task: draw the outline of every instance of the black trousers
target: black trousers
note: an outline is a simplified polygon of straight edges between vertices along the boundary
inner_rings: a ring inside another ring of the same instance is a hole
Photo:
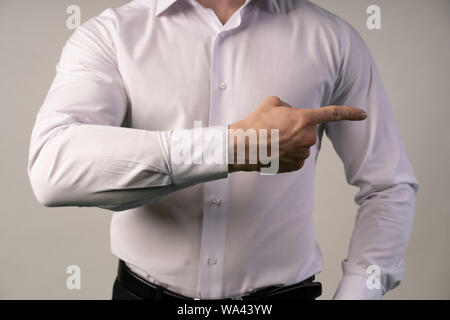
[[[113,288],[112,300],[153,300],[157,301],[166,300],[174,301],[187,300],[191,300],[190,298],[183,296],[159,286],[149,283],[135,274],[129,269],[124,261],[119,260],[118,273]],[[270,286],[252,293],[251,295],[246,295],[241,299],[248,300],[302,300],[315,300],[322,292],[322,288],[320,282],[314,282],[314,276],[311,277],[299,283],[283,287]],[[221,300],[222,301],[233,300],[230,298]]]
[[[121,282],[119,281],[117,277],[116,278],[113,287],[112,300],[143,300],[142,298],[136,295],[123,286]]]
[[[112,299],[113,300],[144,300],[142,297],[138,296],[129,290],[116,278],[113,286]],[[318,296],[311,296],[313,297],[303,298],[305,300],[316,300],[314,299]]]

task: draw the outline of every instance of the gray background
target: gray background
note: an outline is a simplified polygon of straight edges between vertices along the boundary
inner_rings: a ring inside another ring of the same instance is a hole
[[[93,208],[44,208],[37,203],[32,193],[26,172],[26,165],[30,135],[36,114],[55,74],[55,67],[63,45],[72,32],[66,28],[66,8],[73,3],[82,8],[82,23],[108,7],[121,6],[126,0],[51,0],[28,1],[22,0],[0,0],[0,64],[1,69],[0,86],[2,121],[0,128],[0,200],[0,299],[109,299],[116,270],[116,259],[111,255],[109,245],[109,230],[110,212]],[[410,242],[405,258],[406,268],[403,285],[386,295],[384,299],[450,299],[450,261],[449,257],[450,233],[450,220],[448,200],[450,187],[450,153],[447,124],[450,113],[448,102],[450,66],[449,61],[450,37],[450,0],[340,0],[315,0],[318,4],[336,13],[351,23],[360,32],[370,48],[382,75],[409,156],[421,186],[416,205],[416,215]],[[341,276],[340,261],[345,258],[357,208],[352,199],[357,189],[346,184],[342,164],[325,137],[323,148],[320,154],[317,174],[315,220],[319,242],[323,251],[325,266],[318,278],[324,285],[323,299],[331,298]],[[382,30],[369,31],[366,26],[366,8],[373,3],[382,8]],[[72,264],[79,265],[82,271],[82,290],[66,290],[66,267]]]

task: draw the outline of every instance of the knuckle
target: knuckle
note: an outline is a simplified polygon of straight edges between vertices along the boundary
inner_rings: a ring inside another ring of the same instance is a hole
[[[279,97],[274,96],[270,96],[268,97],[263,101],[270,104],[277,105],[281,104],[281,101]]]
[[[335,121],[339,121],[341,116],[341,113],[340,113],[338,108],[335,106],[333,107],[332,108],[332,119]]]
[[[315,133],[313,134],[309,134],[305,139],[305,145],[308,147],[310,147],[316,144],[317,140],[317,137]],[[309,148],[308,151],[309,153]]]
[[[310,154],[310,150],[309,147],[303,147],[296,153],[295,160],[297,162],[302,161],[308,158]]]
[[[305,159],[309,157],[310,155],[310,150],[311,149],[307,148],[304,153]]]

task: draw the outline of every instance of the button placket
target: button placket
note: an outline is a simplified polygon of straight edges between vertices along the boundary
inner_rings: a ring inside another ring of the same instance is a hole
[[[210,256],[207,261],[208,264],[211,265],[216,265],[218,260],[217,257],[211,256]]]
[[[212,198],[210,202],[214,205],[216,206],[220,206],[221,204],[221,199],[219,198]]]
[[[220,91],[223,91],[227,89],[227,85],[226,82],[222,81],[220,83],[219,81],[218,88]]]
[[[221,297],[223,290],[223,273],[225,248],[227,217],[228,179],[222,179],[205,183],[204,188],[204,205],[200,255],[198,291],[199,296],[212,298]],[[222,45],[223,38],[217,35],[213,46],[212,55],[211,86],[210,92],[211,96],[210,113],[209,126],[222,125],[226,124],[225,111],[225,98],[224,91],[228,88],[223,76],[225,70],[222,64]]]

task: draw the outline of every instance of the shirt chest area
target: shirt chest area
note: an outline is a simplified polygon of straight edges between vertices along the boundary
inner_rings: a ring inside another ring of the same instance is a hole
[[[218,34],[201,35],[193,33],[186,33],[169,37],[161,37],[157,40],[148,39],[153,45],[142,46],[139,50],[135,49],[122,53],[120,70],[129,102],[128,122],[131,127],[149,130],[169,130],[177,128],[193,128],[195,121],[201,121],[204,126],[228,124],[243,119],[268,96],[277,96],[296,108],[315,108],[327,104],[331,98],[336,76],[327,60],[317,51],[308,49],[307,44],[301,41],[295,41],[289,36],[282,37],[273,43],[268,43],[259,37],[253,39],[250,32],[224,35]]]

